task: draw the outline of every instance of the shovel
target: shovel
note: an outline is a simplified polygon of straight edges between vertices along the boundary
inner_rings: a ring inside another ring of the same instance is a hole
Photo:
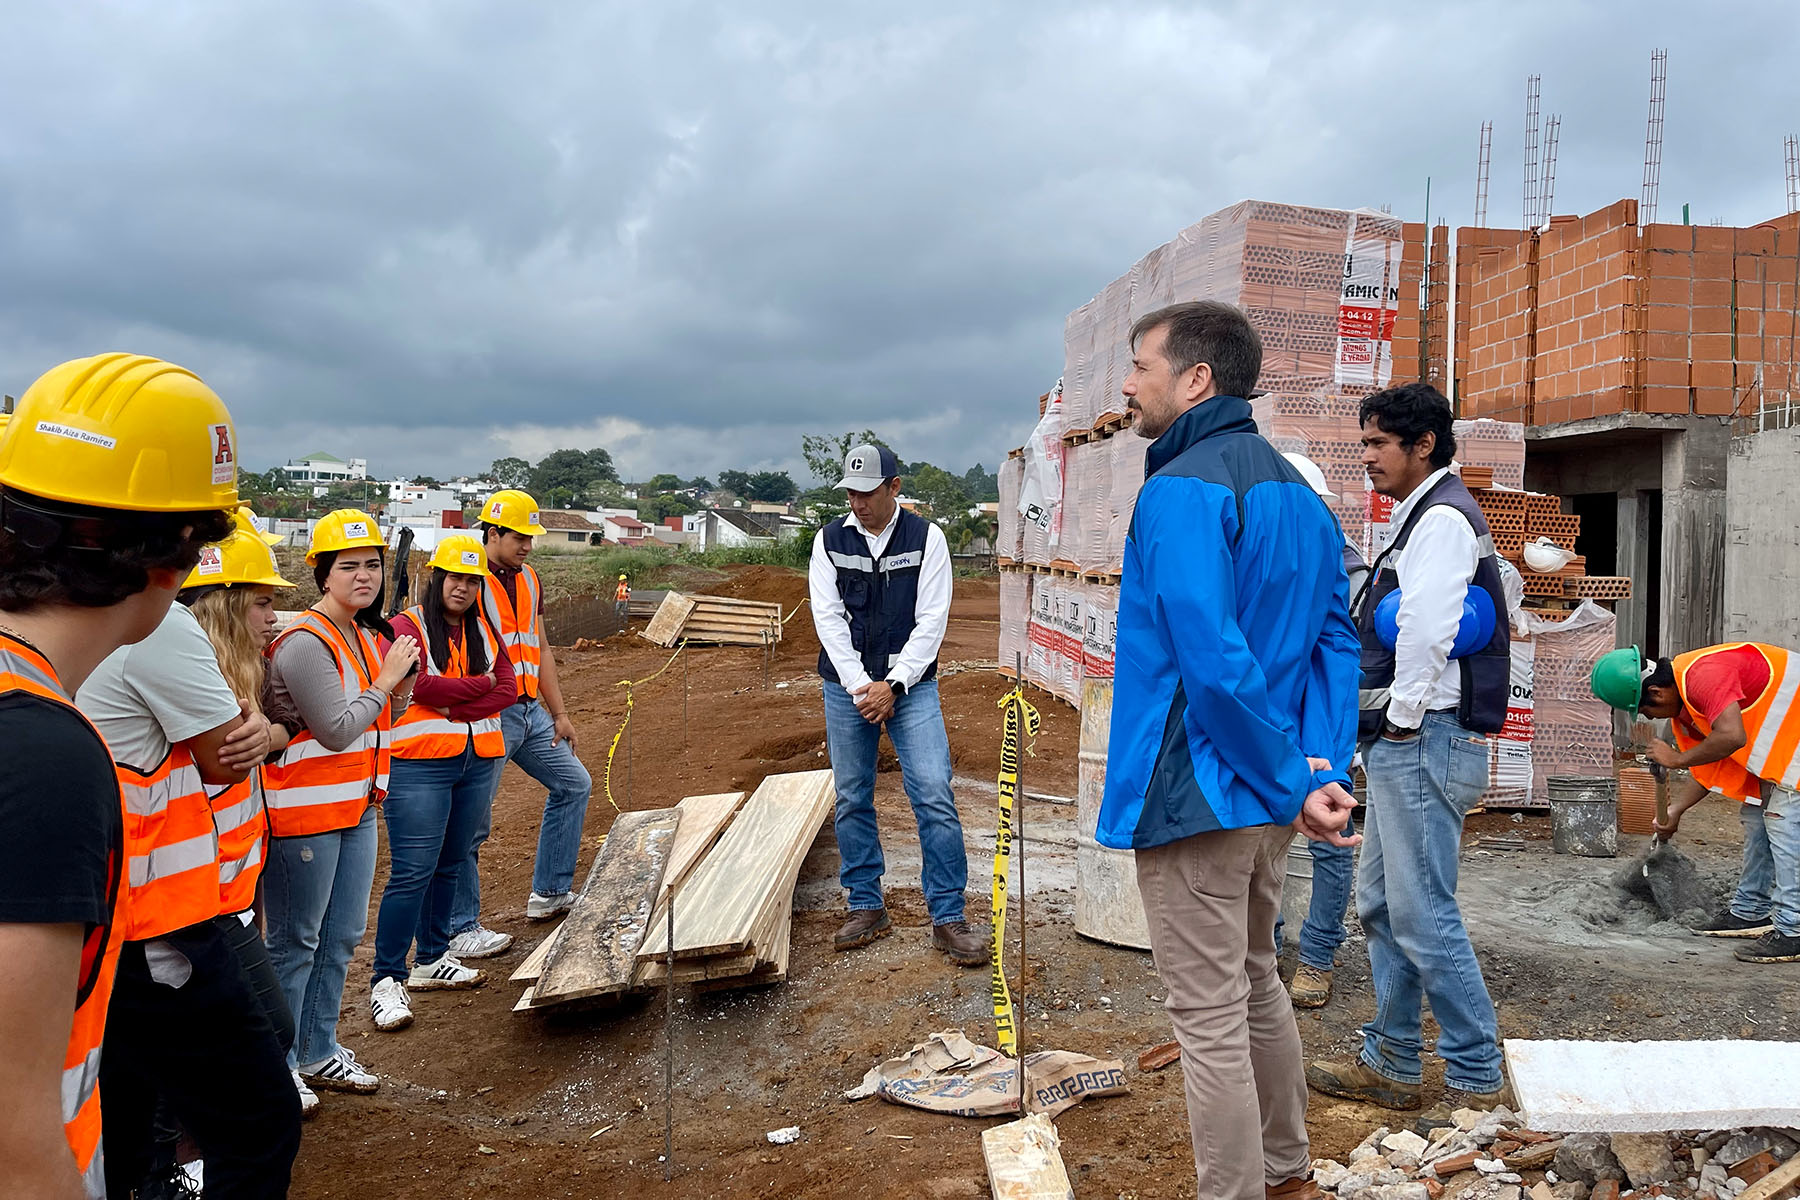
[[[1629,880],[1628,889],[1641,894],[1647,892],[1665,918],[1691,924],[1690,917],[1704,917],[1707,895],[1693,860],[1672,847],[1668,834],[1657,832],[1653,839],[1652,847],[1628,874],[1638,876]],[[1639,761],[1648,767],[1658,784],[1656,802],[1657,824],[1667,824],[1667,770],[1652,760],[1640,757]]]

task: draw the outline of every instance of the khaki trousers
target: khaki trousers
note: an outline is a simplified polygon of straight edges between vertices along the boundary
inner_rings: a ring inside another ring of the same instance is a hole
[[[1165,1005],[1180,1045],[1199,1196],[1208,1200],[1263,1200],[1265,1187],[1311,1172],[1306,1123],[1307,1096],[1300,1041],[1291,1003],[1278,977],[1273,931],[1280,904],[1286,852],[1294,831],[1287,827],[1261,826],[1200,834],[1135,854],[1155,964],[1167,994]]]

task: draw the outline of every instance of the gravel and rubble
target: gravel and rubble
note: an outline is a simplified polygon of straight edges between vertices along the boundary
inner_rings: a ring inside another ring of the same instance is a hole
[[[1463,1109],[1451,1114],[1450,1123],[1435,1128],[1377,1127],[1344,1160],[1314,1160],[1314,1184],[1337,1200],[1614,1200],[1658,1196],[1679,1200],[1733,1200],[1800,1153],[1800,1131],[1762,1128],[1678,1133],[1552,1134],[1531,1130],[1517,1113],[1501,1107],[1490,1111]],[[1786,1200],[1800,1193],[1800,1181],[1776,1191],[1768,1200]]]

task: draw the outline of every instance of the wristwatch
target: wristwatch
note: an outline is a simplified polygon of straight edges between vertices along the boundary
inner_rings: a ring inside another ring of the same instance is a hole
[[[1390,720],[1384,719],[1381,731],[1381,736],[1390,740],[1407,740],[1419,734],[1419,728],[1407,728],[1399,726]]]
[[[900,679],[888,679],[887,682],[891,690],[896,697],[904,696],[907,690],[906,686]]]

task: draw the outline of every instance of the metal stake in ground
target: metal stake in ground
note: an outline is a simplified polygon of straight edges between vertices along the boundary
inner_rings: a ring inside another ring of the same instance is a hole
[[[630,728],[629,718],[626,729],[627,747],[626,792],[628,806],[632,805],[633,764],[634,760],[635,731]],[[630,710],[631,689],[628,688],[628,715]]]
[[[683,681],[682,714],[683,744],[684,750],[688,745],[688,709],[689,687],[689,662],[683,654]]]
[[[1022,742],[1016,774],[1015,841],[1018,847],[1019,902],[1018,911],[1019,940],[1018,1019],[1016,1024],[1019,1088],[1019,1116],[1025,1117],[1026,1071],[1026,1055],[1023,1031],[1028,1022],[1026,1003],[1026,960],[1025,945],[1026,913],[1025,909],[1027,844],[1025,840],[1024,817],[1026,802],[1022,771],[1024,754]],[[1025,724],[1022,696],[1014,699],[1018,727],[1023,735]],[[1022,683],[1022,654],[1015,652],[1015,669],[1018,681]]]
[[[666,1183],[672,1176],[672,1109],[673,1051],[673,1013],[675,982],[675,964],[674,918],[675,894],[672,888],[669,895],[666,927],[667,939],[665,993],[665,1074],[664,1085],[665,1136],[664,1177]]]

